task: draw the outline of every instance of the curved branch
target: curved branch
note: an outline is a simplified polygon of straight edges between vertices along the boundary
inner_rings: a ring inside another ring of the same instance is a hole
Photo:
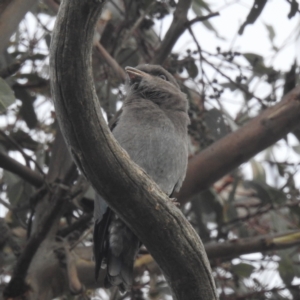
[[[186,178],[178,196],[179,202],[183,204],[187,202],[192,196],[206,188],[219,179],[261,151],[270,146],[300,125],[300,85],[284,96],[282,101],[272,107],[267,109],[240,129],[226,136],[213,144],[200,153],[189,160],[188,168]]]
[[[162,269],[173,292],[174,298],[179,300],[183,299],[196,300],[217,299],[216,289],[204,248],[197,234],[180,211],[147,175],[130,160],[128,156],[115,141],[109,130],[101,113],[99,102],[95,93],[91,71],[91,52],[94,27],[103,6],[102,1],[90,0],[66,0],[61,3],[52,40],[51,56],[50,63],[52,90],[57,116],[68,145],[77,164],[99,194],[103,196],[124,221],[135,233],[147,247]]]

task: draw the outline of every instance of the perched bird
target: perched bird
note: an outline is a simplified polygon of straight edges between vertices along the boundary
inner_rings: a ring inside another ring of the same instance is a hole
[[[125,86],[126,94],[121,114],[112,127],[112,133],[121,146],[127,151],[131,159],[148,173],[148,174],[169,197],[174,191],[178,191],[182,184],[186,173],[188,153],[187,138],[187,126],[190,120],[187,113],[188,107],[186,95],[181,92],[179,86],[173,76],[159,65],[140,65],[135,68],[129,67],[125,68],[128,78]],[[133,276],[133,264],[140,246],[139,240],[114,212],[110,210],[105,201],[97,194],[95,201],[95,208],[94,215],[95,219],[94,236],[94,255],[96,264],[95,275],[97,279],[101,267],[107,267],[105,282],[105,287],[118,286],[121,291],[127,290],[131,287]]]

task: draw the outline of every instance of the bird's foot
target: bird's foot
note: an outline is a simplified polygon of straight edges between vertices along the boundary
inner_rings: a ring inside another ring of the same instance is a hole
[[[178,207],[180,207],[180,203],[178,202],[176,198],[169,198],[174,205]]]

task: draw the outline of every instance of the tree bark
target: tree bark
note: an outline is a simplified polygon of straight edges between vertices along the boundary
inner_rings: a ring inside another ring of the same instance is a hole
[[[92,84],[91,65],[91,53],[94,28],[103,5],[102,1],[82,0],[65,0],[60,7],[53,35],[50,56],[50,62],[52,89],[52,93],[58,119],[64,136],[77,164],[99,194],[103,196],[112,208],[133,231],[146,246],[161,268],[172,290],[174,299],[204,300],[218,298],[210,267],[203,246],[197,234],[181,212],[146,174],[130,160],[128,156],[117,143],[110,132],[101,113],[100,106]]]
[[[240,129],[226,136],[213,144],[189,160],[188,168],[186,178],[178,196],[179,202],[182,204],[186,203],[192,196],[208,187],[213,183],[261,151],[270,146],[300,125],[300,86],[299,86],[283,97],[282,101],[272,107],[267,109]]]

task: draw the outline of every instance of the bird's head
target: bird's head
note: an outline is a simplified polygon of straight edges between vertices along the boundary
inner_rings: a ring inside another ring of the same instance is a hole
[[[182,111],[187,112],[188,106],[186,95],[182,93],[178,84],[173,76],[161,66],[144,64],[145,65],[140,65],[135,68],[127,67],[125,69],[127,73],[128,77],[126,85],[127,95],[126,99],[130,101],[138,99],[141,101],[144,99],[149,100],[153,102],[163,109],[179,110]]]

